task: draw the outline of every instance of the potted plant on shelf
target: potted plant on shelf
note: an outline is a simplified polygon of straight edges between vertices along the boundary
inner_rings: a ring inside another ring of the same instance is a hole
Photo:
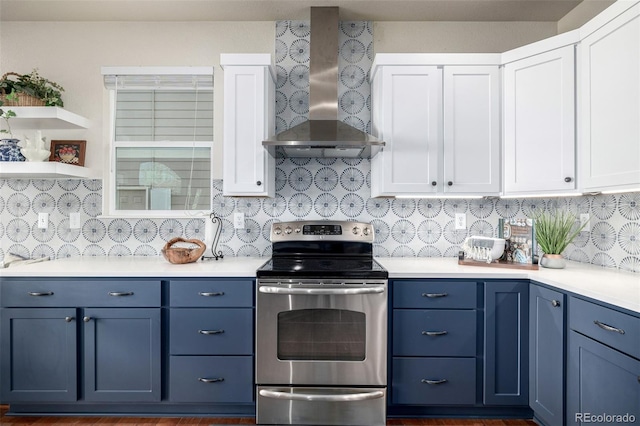
[[[12,95],[16,96],[5,104],[11,106],[55,106],[62,107],[63,105],[61,94],[65,89],[57,83],[42,77],[35,68],[30,74],[20,74],[13,72],[5,73],[0,80],[0,91],[3,96]]]
[[[535,237],[537,242],[544,254],[540,258],[539,263],[542,267],[560,269],[566,267],[566,262],[562,254],[566,248],[584,228],[588,222],[581,224],[577,223],[577,219],[576,215],[564,210],[556,210],[551,212],[543,211],[533,215],[534,223]]]
[[[10,118],[17,116],[14,111],[0,108],[0,116],[4,121],[6,128],[0,129],[0,134],[8,134],[10,138],[0,138],[0,161],[25,161],[25,158],[22,154],[18,145],[19,140],[14,138],[10,126]],[[12,93],[3,97],[9,101],[13,101],[17,96]],[[4,106],[4,101],[0,98],[0,107]]]

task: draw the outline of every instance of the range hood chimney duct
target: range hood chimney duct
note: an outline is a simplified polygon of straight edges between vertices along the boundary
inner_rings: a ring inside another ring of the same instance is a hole
[[[311,7],[310,44],[310,57],[309,120],[277,135],[272,136],[262,143],[274,155],[274,148],[280,146],[287,157],[338,157],[369,158],[384,146],[384,142],[338,120],[338,63],[339,7]]]

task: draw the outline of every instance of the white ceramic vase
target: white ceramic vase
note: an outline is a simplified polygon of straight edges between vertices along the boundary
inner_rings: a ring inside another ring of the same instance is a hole
[[[545,268],[556,269],[562,269],[566,267],[566,261],[561,254],[546,254],[546,253],[541,256],[539,261],[539,265]]]

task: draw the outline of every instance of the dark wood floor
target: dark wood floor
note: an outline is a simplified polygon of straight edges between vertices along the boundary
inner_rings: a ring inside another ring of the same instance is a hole
[[[196,417],[156,417],[152,418],[130,417],[96,417],[32,416],[5,416],[9,406],[0,406],[0,425],[4,426],[17,425],[23,426],[30,425],[40,425],[54,424],[58,426],[71,425],[75,426],[96,425],[106,426],[111,425],[142,425],[146,426],[157,425],[165,426],[184,425],[255,425],[255,418],[218,418]],[[387,425],[399,426],[406,425],[455,426],[535,426],[535,422],[528,420],[464,419],[389,419]]]

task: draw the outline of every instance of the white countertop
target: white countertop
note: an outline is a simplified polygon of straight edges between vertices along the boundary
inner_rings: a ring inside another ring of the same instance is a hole
[[[528,270],[459,265],[456,258],[407,258],[388,257],[375,259],[389,271],[390,278],[454,278],[477,279],[529,279],[561,289],[640,313],[640,274],[629,273],[580,263],[567,262],[567,268],[558,270],[541,268],[537,270]],[[229,257],[218,260],[209,260],[179,265],[171,264],[161,257],[105,257],[82,257],[68,258],[31,264],[12,266],[0,270],[0,277],[201,277],[255,277],[256,270],[269,259],[265,257]]]

